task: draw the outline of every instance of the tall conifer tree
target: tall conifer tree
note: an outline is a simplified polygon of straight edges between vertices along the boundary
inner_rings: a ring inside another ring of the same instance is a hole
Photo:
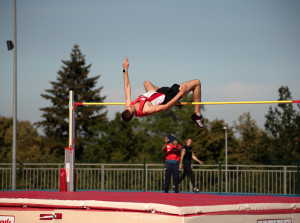
[[[268,113],[266,117],[265,127],[268,133],[272,135],[273,139],[272,142],[273,146],[273,150],[272,155],[274,156],[273,161],[274,164],[293,164],[300,159],[300,145],[299,141],[300,131],[300,108],[299,104],[295,105],[291,104],[279,104],[273,109],[271,106]],[[283,86],[279,88],[279,100],[292,100],[292,95],[287,86]]]
[[[70,60],[62,60],[63,65],[59,71],[56,82],[50,82],[53,88],[45,90],[46,93],[40,95],[45,99],[50,101],[50,106],[39,109],[43,112],[42,116],[43,120],[37,123],[37,126],[42,128],[46,137],[51,150],[59,156],[63,156],[64,152],[64,148],[68,146],[69,116],[69,89],[74,88],[75,102],[103,102],[106,96],[101,96],[100,94],[103,87],[97,88],[96,87],[97,80],[99,79],[100,75],[93,77],[88,77],[92,64],[86,65],[85,57],[81,52],[78,45],[75,44],[70,55]],[[89,106],[85,107],[76,107],[76,128],[75,137],[77,138],[75,142],[76,150],[76,156],[78,159],[82,155],[85,145],[88,144],[90,138],[94,135],[100,133],[95,131],[95,125],[106,122],[107,120],[105,106]]]

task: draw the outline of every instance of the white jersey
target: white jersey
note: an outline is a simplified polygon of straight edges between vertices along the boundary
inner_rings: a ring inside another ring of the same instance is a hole
[[[154,106],[155,106],[159,105],[163,103],[165,99],[165,94],[160,93],[156,92],[150,92],[152,91],[148,92],[147,92],[142,95],[147,98],[150,103]]]

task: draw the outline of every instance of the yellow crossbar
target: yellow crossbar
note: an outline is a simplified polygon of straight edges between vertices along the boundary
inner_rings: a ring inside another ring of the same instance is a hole
[[[175,104],[177,105],[197,105],[195,104],[204,105],[217,105],[236,104],[271,104],[290,103],[300,103],[300,100],[295,100],[297,101],[291,100],[288,100],[284,101],[245,101],[227,102],[183,102]],[[118,103],[110,102],[112,103],[102,102],[79,102],[74,104],[76,105],[74,106],[81,105],[125,105],[125,103],[121,102],[122,103]]]

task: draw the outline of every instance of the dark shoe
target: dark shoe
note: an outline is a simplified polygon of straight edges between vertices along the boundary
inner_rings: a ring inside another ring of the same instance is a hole
[[[204,125],[202,121],[202,115],[199,116],[195,113],[193,113],[191,117],[192,121],[193,120],[195,124],[201,128],[205,127],[204,126]]]
[[[179,185],[177,191],[175,189],[175,185],[172,186],[172,187],[175,193],[179,193]]]

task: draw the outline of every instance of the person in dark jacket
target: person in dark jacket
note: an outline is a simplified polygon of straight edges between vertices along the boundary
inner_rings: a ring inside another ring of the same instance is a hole
[[[199,164],[203,164],[203,162],[196,157],[193,151],[191,146],[192,142],[192,138],[188,138],[185,145],[182,150],[181,155],[179,167],[179,169],[182,169],[183,166],[183,173],[179,179],[179,185],[183,179],[187,176],[189,177],[193,188],[194,193],[195,192],[199,192],[199,190],[195,185],[195,180],[191,165],[191,163],[192,159],[199,163]]]

